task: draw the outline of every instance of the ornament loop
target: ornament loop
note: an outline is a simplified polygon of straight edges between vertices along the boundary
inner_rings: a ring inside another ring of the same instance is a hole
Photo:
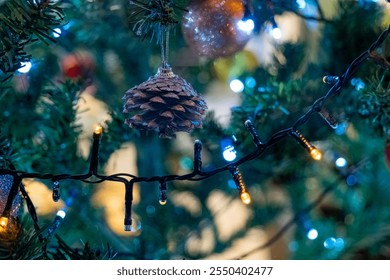
[[[173,72],[171,67],[167,64],[164,65],[158,68],[158,71],[155,76],[157,77],[172,78],[176,76]]]

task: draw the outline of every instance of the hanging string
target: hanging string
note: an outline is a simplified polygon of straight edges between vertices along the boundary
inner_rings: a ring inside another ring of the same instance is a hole
[[[166,25],[161,25],[160,30],[160,42],[161,54],[162,64],[162,68],[165,69],[169,67],[168,61],[169,53],[169,42],[170,34],[169,27],[165,26]]]

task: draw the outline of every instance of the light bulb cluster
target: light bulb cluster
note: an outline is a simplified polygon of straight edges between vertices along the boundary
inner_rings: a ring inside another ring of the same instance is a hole
[[[288,136],[292,136],[306,149],[315,160],[320,160],[322,156],[321,152],[304,138],[296,129],[309,121],[314,114],[320,113],[324,118],[329,119],[325,111],[321,111],[323,104],[331,98],[338,96],[349,80],[358,90],[365,86],[361,80],[351,79],[363,62],[367,61],[371,52],[381,46],[390,33],[389,27],[376,40],[369,49],[356,58],[340,76],[325,76],[323,82],[333,85],[326,94],[315,100],[310,110],[295,121],[292,127],[278,131],[262,144],[249,120],[245,124],[252,135],[256,150],[235,161],[224,166],[201,170],[201,160],[200,156],[201,142],[196,140],[195,147],[196,156],[194,160],[194,172],[179,175],[171,174],[160,176],[141,177],[131,174],[123,173],[107,175],[97,174],[99,145],[103,129],[99,126],[95,129],[90,160],[90,168],[88,172],[83,174],[65,174],[31,173],[9,169],[0,169],[0,174],[11,174],[15,180],[9,193],[7,203],[0,219],[0,231],[13,225],[13,217],[9,215],[15,196],[20,192],[25,201],[36,230],[40,231],[37,214],[34,205],[22,183],[26,179],[36,179],[57,181],[66,180],[74,180],[86,183],[97,184],[107,181],[123,183],[126,188],[125,195],[125,212],[124,225],[126,231],[133,231],[131,212],[133,197],[133,184],[143,182],[170,182],[183,180],[190,181],[198,181],[207,179],[217,174],[229,170],[233,176],[234,182],[239,192],[241,200],[247,205],[252,201],[237,167],[243,164],[262,156],[266,150]],[[261,249],[275,242],[295,222],[295,218],[290,221],[265,244],[257,247]],[[319,198],[304,210],[309,211],[320,203],[326,193],[333,189],[329,187],[324,190]],[[357,184],[358,179],[356,175],[350,174],[347,178],[348,187]],[[348,126],[346,122],[341,122],[336,129],[336,134],[343,134]],[[281,37],[281,33],[276,24],[274,18],[272,18],[274,32],[275,37]],[[310,239],[316,238],[318,232],[315,228],[306,233]],[[342,158],[335,163],[338,168],[343,168],[346,163]],[[246,85],[250,88],[256,87],[256,81],[251,78]],[[325,245],[330,247],[336,244],[334,238],[330,238]],[[57,219],[60,220],[63,213],[59,213]],[[298,5],[304,6],[303,1],[299,1]],[[160,187],[163,195],[165,186]],[[338,243],[343,244],[341,238]],[[67,206],[72,203],[65,202]]]
[[[324,248],[330,250],[342,251],[343,250],[345,246],[345,242],[343,238],[328,237],[323,243]]]
[[[322,159],[322,155],[321,151],[316,148],[315,146],[308,142],[308,140],[297,130],[293,131],[292,130],[291,134],[297,141],[300,144],[308,151],[310,155],[313,159],[318,161]]]
[[[243,180],[242,175],[237,166],[232,165],[228,167],[233,179],[236,187],[239,192],[240,198],[244,204],[249,205],[252,200],[250,195]],[[234,161],[236,157],[236,152],[232,143],[232,138],[235,142],[237,140],[234,136],[230,139],[224,139],[225,147],[223,151],[223,155],[226,161]],[[262,148],[263,144],[260,139],[257,133],[255,128],[250,120],[246,120],[245,125],[252,137],[253,141],[257,148]],[[229,151],[229,154],[235,156],[227,156],[227,151]]]
[[[232,167],[229,168],[229,170],[233,177],[233,179],[239,192],[240,198],[243,203],[247,205],[251,203],[251,197],[243,181],[243,179],[241,173],[237,167],[232,166]]]

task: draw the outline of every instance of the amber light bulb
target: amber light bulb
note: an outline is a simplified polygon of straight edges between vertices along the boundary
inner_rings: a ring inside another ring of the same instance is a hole
[[[317,148],[313,147],[314,148],[310,149],[310,154],[313,159],[318,161],[322,159],[322,155],[321,150],[320,152]]]
[[[95,127],[94,133],[97,134],[101,134],[102,132],[102,126],[98,125]]]
[[[103,130],[102,126],[98,125],[95,127],[94,134],[93,132],[94,139],[100,139],[102,135]]]
[[[0,218],[0,231],[3,231],[7,228],[9,220],[8,218],[3,216],[3,217]]]
[[[247,205],[251,203],[251,198],[248,192],[245,191],[241,193],[240,196],[241,199],[243,203]]]

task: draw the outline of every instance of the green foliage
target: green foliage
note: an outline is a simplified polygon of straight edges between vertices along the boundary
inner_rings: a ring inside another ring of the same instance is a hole
[[[356,1],[349,0],[347,1],[337,1],[338,13],[334,19],[333,24],[325,25],[323,35],[322,47],[327,56],[327,63],[324,63],[325,68],[328,73],[337,75],[355,58],[364,50],[368,49],[382,31],[383,28],[381,24],[384,14],[383,9],[375,3],[371,2],[365,2],[365,4],[360,4]],[[359,19],[353,25],[350,21],[355,19]],[[348,40],[344,39],[348,36]]]
[[[30,0],[14,0],[7,1],[0,6],[0,69],[1,71],[0,80],[7,80],[15,71],[21,67],[23,62],[27,62],[31,59],[31,55],[26,52],[25,47],[37,40],[47,43],[54,40],[52,36],[53,29],[61,24],[63,19],[63,11],[57,4],[49,0],[40,0],[36,1]]]
[[[2,122],[3,136],[11,142],[12,148],[18,156],[14,158],[16,165],[27,170],[45,170],[54,159],[58,161],[57,170],[62,169],[71,162],[74,162],[74,158],[77,154],[77,146],[75,140],[80,132],[80,128],[75,124],[76,118],[76,106],[79,87],[69,82],[61,84],[53,84],[49,81],[43,84],[40,91],[36,91],[38,88],[31,88],[26,92],[13,92],[8,90],[6,94],[7,102],[2,102],[0,106],[3,113]],[[46,157],[37,156],[43,151],[46,153]],[[8,106],[11,104],[18,104],[18,106]]]
[[[378,71],[376,76],[371,77],[367,82],[366,88],[362,90],[362,94],[357,101],[357,105],[359,109],[357,113],[358,113],[360,117],[369,120],[369,123],[375,127],[379,133],[383,133],[384,135],[388,135],[390,131],[390,107],[389,109],[390,99],[389,95],[390,93],[390,87],[389,76],[388,72]],[[377,76],[381,75],[381,77]]]

